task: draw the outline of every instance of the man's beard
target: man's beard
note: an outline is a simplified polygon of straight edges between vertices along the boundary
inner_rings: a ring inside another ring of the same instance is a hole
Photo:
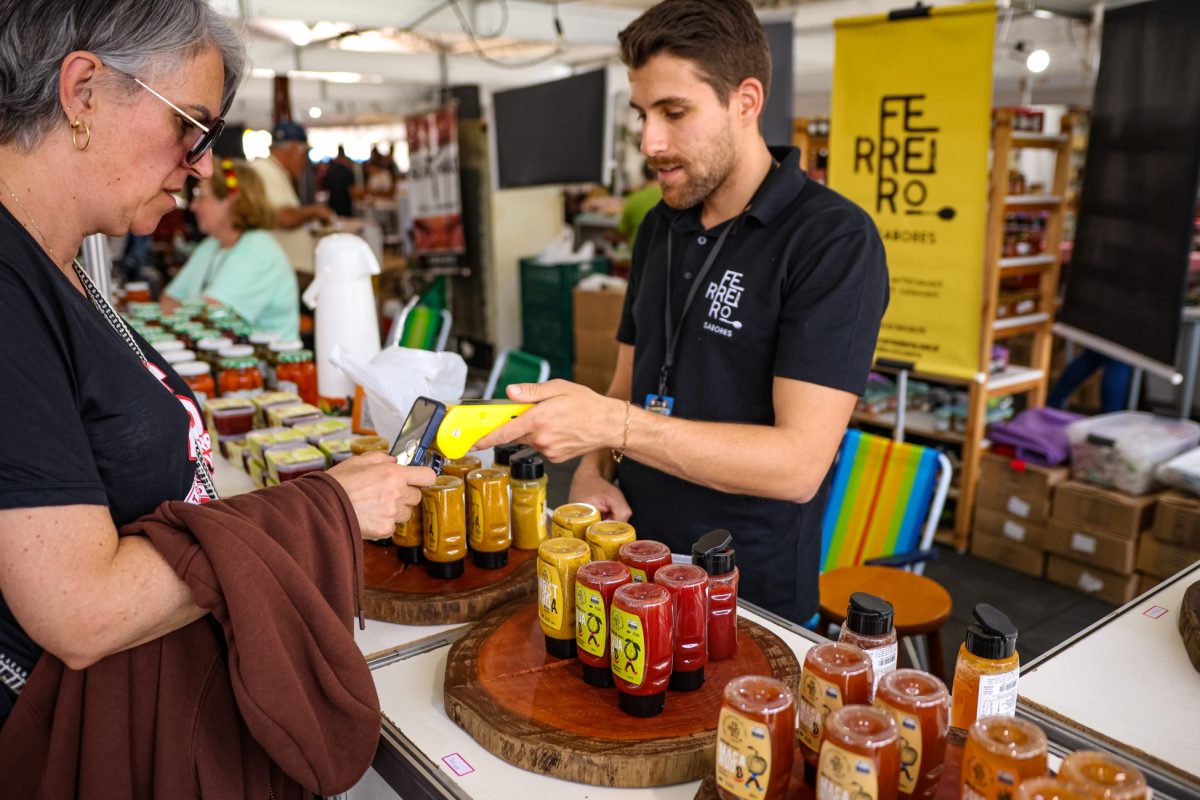
[[[685,179],[675,184],[663,183],[663,198],[667,205],[676,209],[690,208],[704,201],[725,182],[733,170],[736,159],[734,138],[731,129],[727,126],[695,160],[682,161],[665,158],[652,158],[647,160],[651,168],[678,165]]]

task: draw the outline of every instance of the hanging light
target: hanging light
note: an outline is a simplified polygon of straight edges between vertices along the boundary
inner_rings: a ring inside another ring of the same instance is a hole
[[[1038,74],[1042,73],[1048,68],[1050,61],[1049,53],[1043,49],[1037,49],[1028,54],[1026,61],[1026,66],[1029,71]]]

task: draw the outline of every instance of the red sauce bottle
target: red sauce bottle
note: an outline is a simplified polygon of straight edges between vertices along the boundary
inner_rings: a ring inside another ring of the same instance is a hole
[[[790,779],[794,757],[795,715],[795,699],[791,690],[782,682],[773,678],[760,676],[742,676],[732,679],[726,686],[717,728],[716,771],[717,795],[724,800],[739,800],[750,797],[760,800],[783,800]]]
[[[897,726],[891,715],[871,707],[858,705],[844,707],[830,713],[825,721],[818,770],[816,800],[840,800],[847,797],[867,800],[897,800],[900,755],[900,738]]]
[[[874,702],[876,707],[891,714],[897,723],[901,738],[901,754],[899,768],[899,792],[901,796],[921,800],[931,800],[936,793],[943,770],[949,719],[950,696],[943,682],[931,674],[911,669],[901,669],[887,674],[878,683]]]
[[[631,583],[617,589],[614,595],[610,620],[611,652],[611,668],[619,695],[619,706],[625,713],[640,717],[652,717],[662,712],[671,672],[672,656],[672,611],[670,593],[661,586],[650,583]]]
[[[829,713],[847,705],[869,703],[873,682],[873,671],[870,657],[859,647],[840,643],[825,643],[810,648],[806,655],[800,680],[798,698],[798,726],[801,750],[808,765],[813,768],[817,765],[824,722]],[[805,776],[812,776],[809,770]]]
[[[663,543],[651,540],[640,540],[623,544],[617,553],[619,561],[629,567],[635,583],[646,582],[653,582],[655,574],[659,569],[672,563],[671,553],[668,547]]]
[[[621,587],[630,583],[632,578],[628,567],[616,561],[593,561],[581,566],[576,574],[576,636],[577,654],[583,668],[583,680],[590,685],[601,687],[610,687],[614,686],[610,658],[609,623],[614,593]]]
[[[669,686],[672,691],[694,691],[704,684],[704,668],[708,661],[707,642],[708,612],[708,575],[700,566],[685,564],[672,564],[657,570],[655,583],[667,589],[672,599],[673,629],[673,667]]]
[[[732,658],[737,652],[737,599],[740,574],[736,565],[732,536],[727,530],[717,529],[706,534],[696,541],[692,549],[692,563],[705,569],[709,576],[709,601],[707,643],[709,660],[714,661]]]

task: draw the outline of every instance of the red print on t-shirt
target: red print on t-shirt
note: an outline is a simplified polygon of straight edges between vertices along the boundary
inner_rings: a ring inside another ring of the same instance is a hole
[[[210,475],[213,471],[213,464],[211,438],[194,401],[186,395],[175,393],[166,381],[166,374],[151,362],[144,362],[147,368],[160,383],[180,401],[188,415],[189,423],[189,447],[188,452],[189,460],[195,462],[198,457],[202,459]],[[183,501],[194,504],[201,504],[212,500],[201,482],[198,470],[193,479],[193,485]]]

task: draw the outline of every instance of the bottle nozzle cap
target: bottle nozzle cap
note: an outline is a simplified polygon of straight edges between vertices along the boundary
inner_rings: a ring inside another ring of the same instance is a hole
[[[733,571],[736,565],[735,551],[733,547],[733,538],[730,532],[724,529],[716,529],[703,535],[692,546],[692,563],[702,567],[710,575],[722,575]]]
[[[1005,614],[989,604],[977,604],[972,612],[976,622],[969,625],[966,633],[965,642],[968,651],[981,658],[996,659],[1007,658],[1015,652],[1018,633],[1017,628]]]
[[[851,594],[847,617],[847,624],[851,630],[862,635],[873,636],[886,634],[892,628],[894,616],[894,607],[889,601],[861,591]]]

